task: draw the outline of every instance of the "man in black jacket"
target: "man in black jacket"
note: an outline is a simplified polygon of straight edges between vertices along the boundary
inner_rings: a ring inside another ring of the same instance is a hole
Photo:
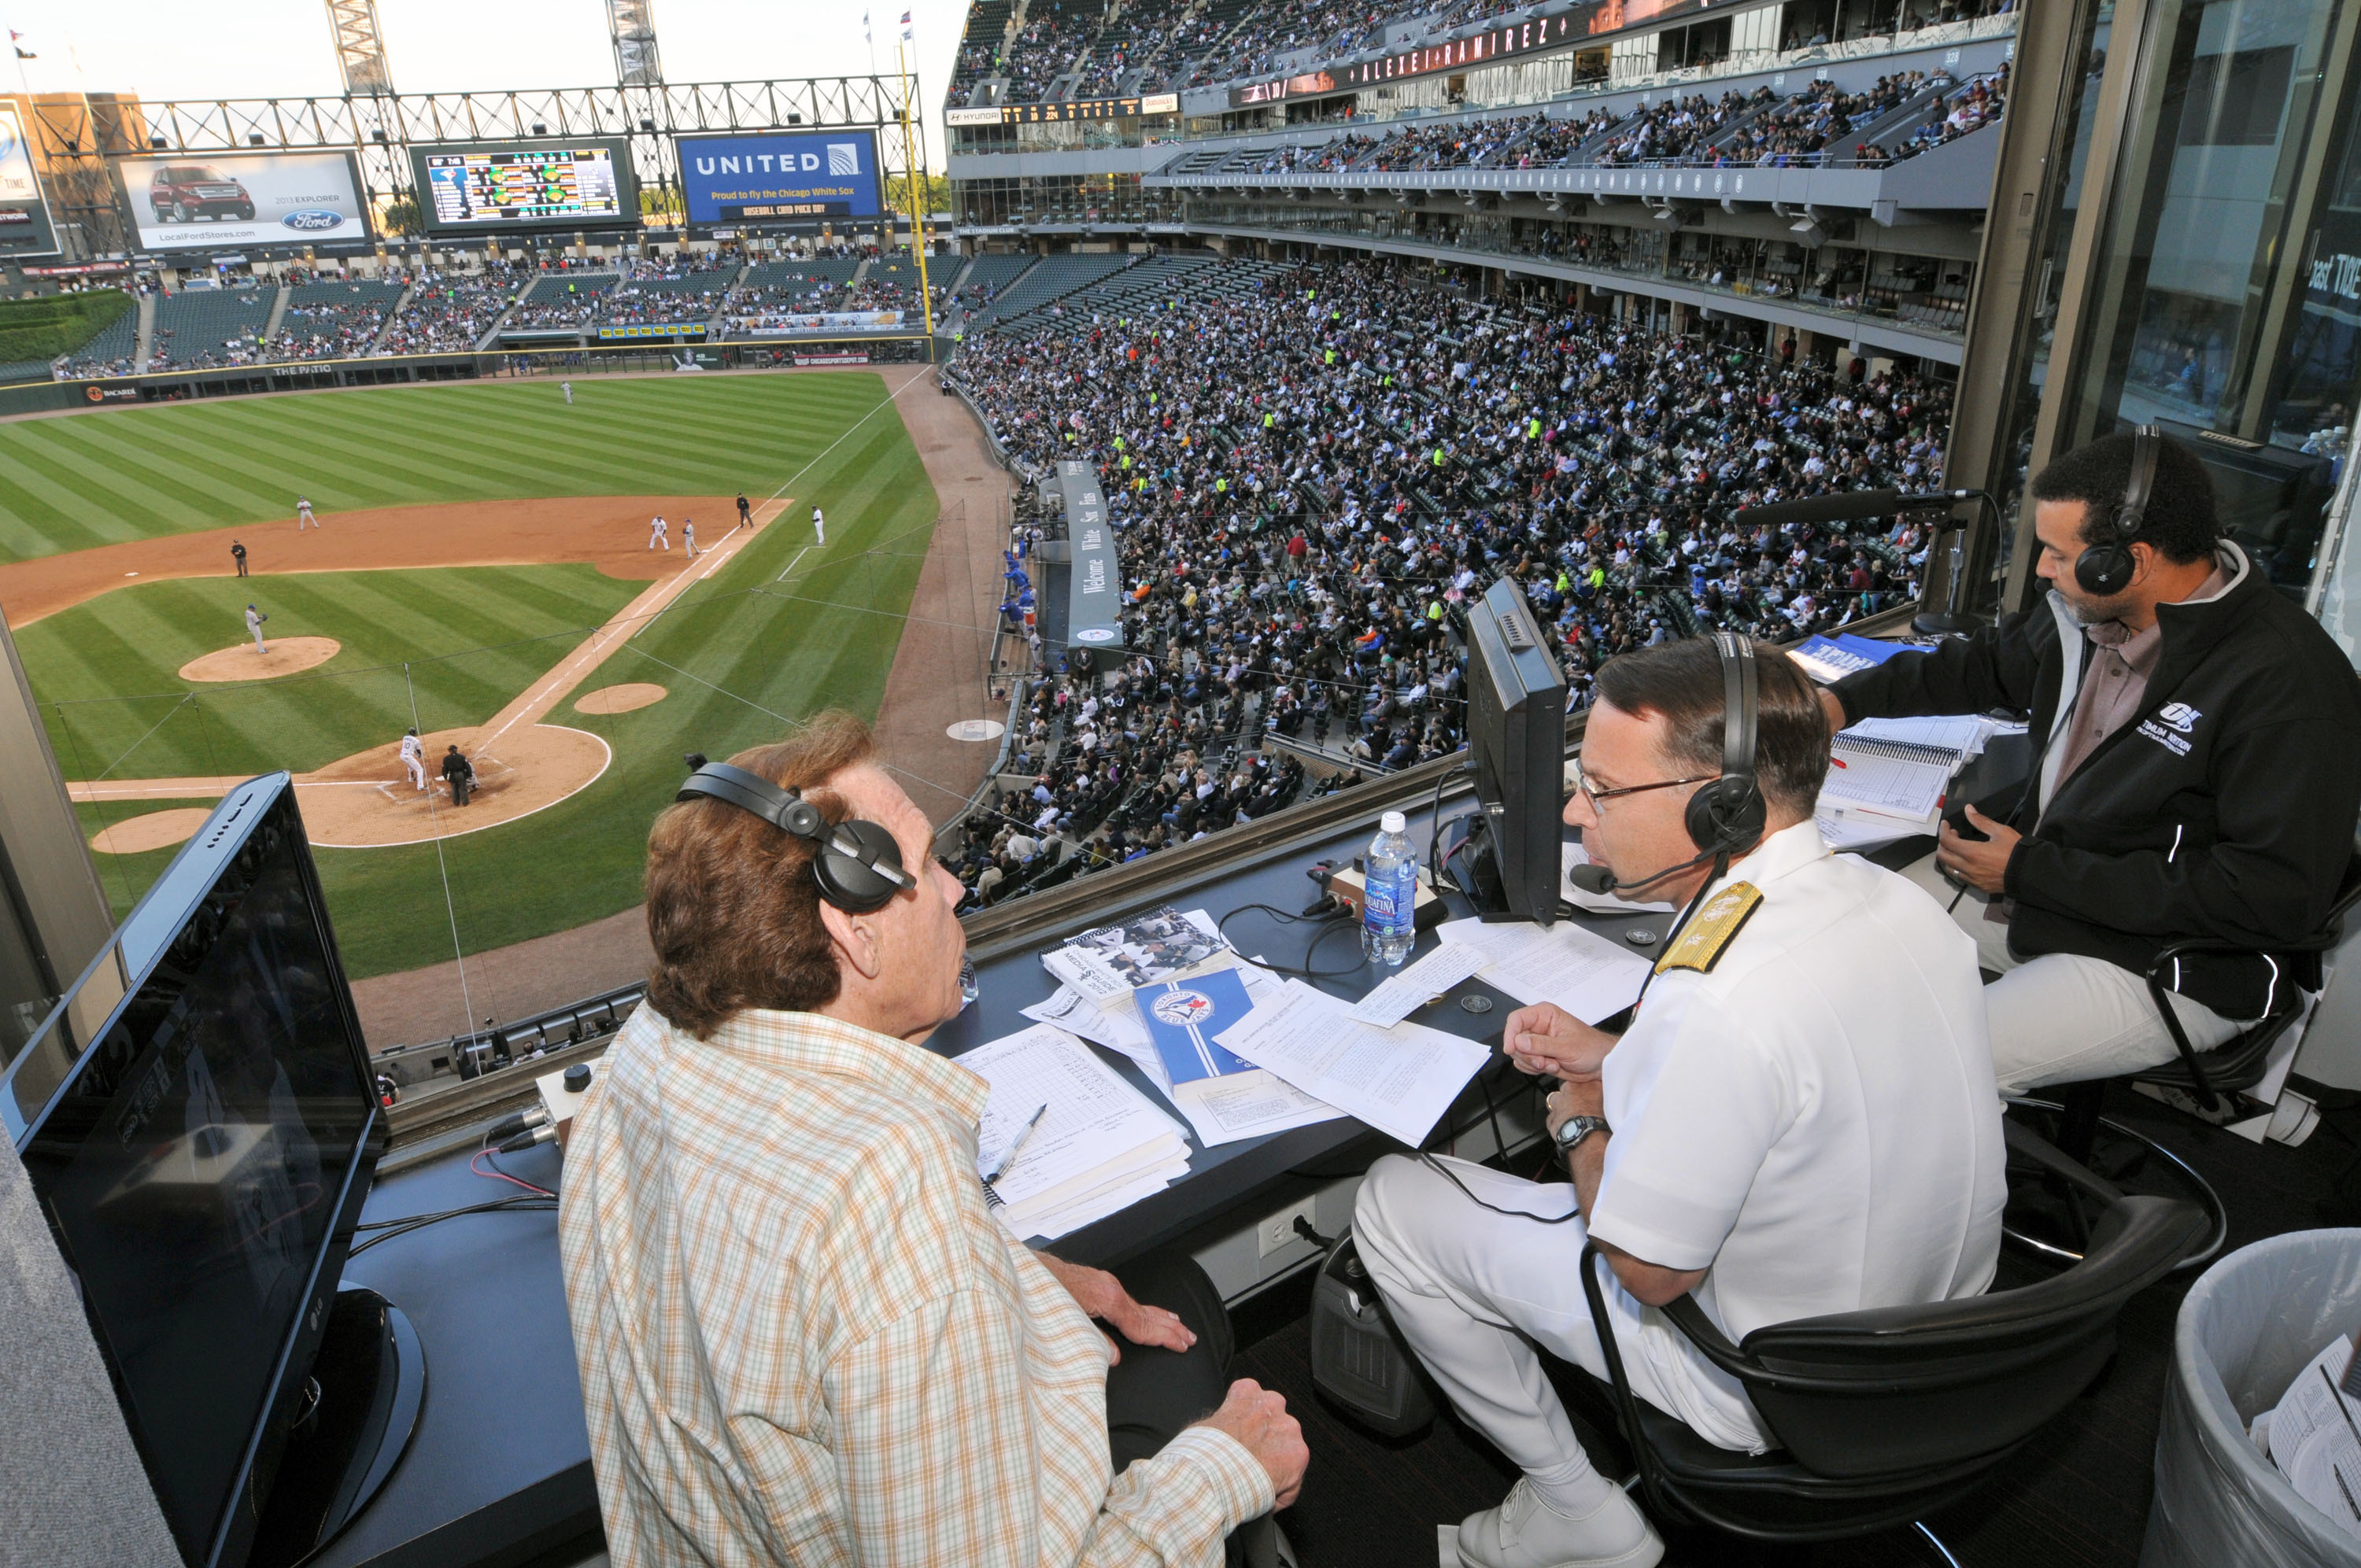
[[[2167,977],[2172,1006],[2199,1051],[2221,1045],[2299,984],[2318,985],[2317,956],[2283,950],[2320,929],[2351,855],[2361,792],[2361,679],[2331,638],[2218,531],[2207,471],[2189,449],[2162,437],[2152,498],[2130,543],[2129,585],[2103,595],[2077,580],[2077,558],[2108,541],[2131,478],[2135,438],[2118,433],[2059,458],[2031,486],[2047,602],[1966,639],[1894,657],[1821,693],[1833,726],[1868,718],[2030,710],[2034,777],[2020,797],[1969,806],[1970,835],[1944,827],[1936,853],[1908,873],[1949,906],[1998,980],[1986,988],[1993,1059],[2003,1091],[2114,1076],[2169,1061],[2178,1052],[2146,989],[2145,970],[2164,944],[2201,937],[2255,948],[2263,957],[2191,957]]]

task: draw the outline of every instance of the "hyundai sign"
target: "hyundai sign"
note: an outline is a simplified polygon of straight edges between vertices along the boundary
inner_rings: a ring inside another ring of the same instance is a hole
[[[874,133],[847,130],[771,133],[679,139],[677,148],[689,223],[700,225],[878,215],[884,210]]]
[[[367,241],[368,227],[351,155],[340,152],[291,152],[259,155],[196,154],[119,159],[115,165],[142,248],[155,250],[192,247],[296,247],[324,241]]]

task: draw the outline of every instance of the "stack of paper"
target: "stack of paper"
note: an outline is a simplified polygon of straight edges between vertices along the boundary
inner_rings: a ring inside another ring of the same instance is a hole
[[[1126,989],[1101,1004],[1072,986],[1062,986],[1044,1002],[1021,1010],[1025,1015],[1054,1025],[1126,1057],[1186,1116],[1201,1145],[1208,1147],[1340,1117],[1345,1113],[1301,1094],[1271,1074],[1221,1052],[1233,1064],[1211,1075],[1185,1075],[1180,1085],[1159,1049],[1131,990]],[[1235,965],[1231,971],[1250,1000],[1278,992],[1278,977],[1257,966],[1241,963],[1227,952],[1212,961]],[[1204,1080],[1185,1088],[1192,1077]]]
[[[1188,1153],[1183,1129],[1071,1036],[1050,1025],[1039,1025],[976,1047],[955,1059],[990,1083],[991,1093],[979,1132],[979,1176],[998,1166],[999,1177],[986,1184],[987,1201],[1017,1237],[1055,1239],[1153,1194],[1187,1171]],[[1037,1108],[1047,1110],[1028,1134],[1023,1131]]]
[[[1137,1014],[1149,1038],[1154,1067],[1145,1069],[1190,1123],[1201,1144],[1208,1147],[1340,1117],[1343,1113],[1224,1048],[1214,1036],[1247,1018],[1256,1004],[1248,996],[1248,969],[1232,967],[1138,988],[1132,995]]]
[[[1438,930],[1443,938],[1476,948],[1487,959],[1478,975],[1498,989],[1525,1003],[1554,1003],[1584,1023],[1595,1025],[1630,1006],[1645,983],[1651,960],[1573,922],[1560,921],[1546,928],[1531,923],[1487,923],[1471,918],[1444,923]]]
[[[1407,1145],[1419,1146],[1490,1053],[1486,1046],[1408,1022],[1382,1030],[1352,1019],[1345,1003],[1298,981],[1289,980],[1276,999],[1257,1004],[1244,1021],[1222,1033],[1220,1042],[1238,1056],[1269,1069],[1301,1091],[1344,1111]]]
[[[1165,905],[1116,925],[1087,930],[1067,946],[1042,955],[1042,963],[1054,976],[1103,1006],[1127,996],[1132,990],[1184,971],[1230,949],[1213,920],[1202,910],[1180,913]]]

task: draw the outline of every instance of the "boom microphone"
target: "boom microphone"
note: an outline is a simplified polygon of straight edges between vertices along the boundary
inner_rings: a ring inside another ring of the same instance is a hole
[[[1719,851],[1708,851],[1636,882],[1624,882],[1602,866],[1589,861],[1573,868],[1567,873],[1568,882],[1581,891],[1595,895],[1609,894],[1620,889],[1633,889],[1645,887],[1688,870],[1713,859]]]
[[[1886,516],[1916,508],[1948,507],[1980,494],[1967,489],[1906,494],[1889,488],[1858,491],[1846,491],[1737,510],[1732,520],[1741,526],[1840,521]]]

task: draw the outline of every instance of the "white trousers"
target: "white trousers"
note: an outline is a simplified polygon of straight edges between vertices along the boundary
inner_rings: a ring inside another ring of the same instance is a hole
[[[1357,1249],[1402,1333],[1463,1418],[1479,1430],[1554,1500],[1572,1507],[1596,1506],[1582,1491],[1602,1487],[1533,1347],[1539,1344],[1605,1382],[1609,1372],[1581,1280],[1580,1262],[1587,1234],[1575,1209],[1572,1186],[1537,1184],[1464,1161],[1443,1160],[1466,1190],[1415,1158],[1390,1155],[1374,1164],[1358,1192],[1354,1225]],[[1662,1314],[1644,1307],[1608,1275],[1602,1291],[1634,1395],[1684,1421],[1711,1442],[1737,1451],[1760,1451],[1768,1444],[1739,1383],[1703,1360]]]
[[[2050,954],[2021,960],[2007,951],[2007,924],[1985,919],[1988,895],[1945,880],[1930,854],[1905,870],[1904,874],[1949,908],[1956,924],[1976,941],[1980,966],[2000,976],[1984,988],[1996,1078],[2003,1094],[2014,1094],[2047,1085],[2111,1078],[2172,1061],[2179,1054],[2141,975],[2104,960],[2072,954]],[[2236,1036],[2241,1025],[2176,992],[2166,994],[2193,1047],[2204,1052]]]
[[[824,521],[818,518],[815,518],[814,522],[817,543],[824,545],[825,542]]]
[[[422,759],[405,755],[402,759],[412,784],[416,789],[423,791],[428,787],[428,779]]]

